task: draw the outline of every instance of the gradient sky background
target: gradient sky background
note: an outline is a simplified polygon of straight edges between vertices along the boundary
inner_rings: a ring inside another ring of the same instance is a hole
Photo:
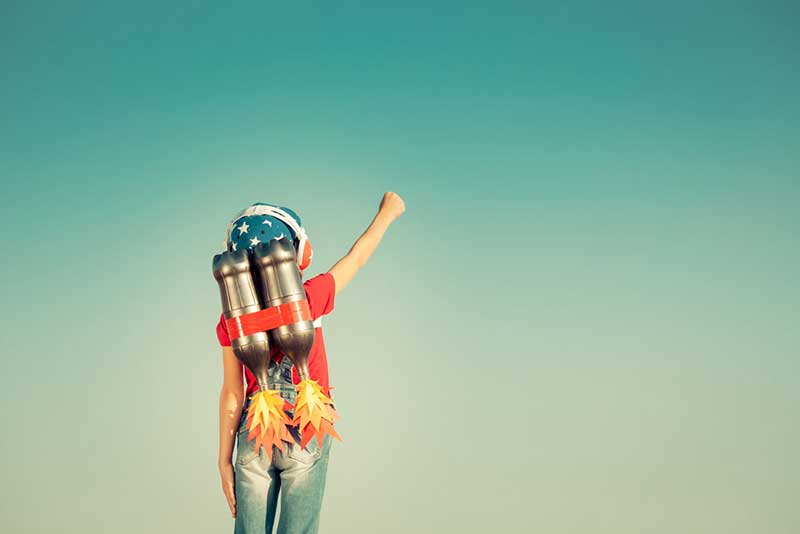
[[[403,195],[407,210],[325,320],[325,335],[344,443],[333,444],[321,533],[483,532],[788,534],[800,531],[800,376],[798,372],[800,93],[798,10],[789,3],[613,3],[403,2],[403,8],[348,2],[309,3],[292,9],[275,3],[7,2],[0,3],[0,161],[4,258],[1,314],[3,406],[0,530],[7,532],[229,532],[233,528],[216,469],[221,352],[213,331],[221,306],[210,266],[231,215],[253,201],[278,203],[298,210],[316,250],[309,276],[328,269],[365,229],[387,189]]]

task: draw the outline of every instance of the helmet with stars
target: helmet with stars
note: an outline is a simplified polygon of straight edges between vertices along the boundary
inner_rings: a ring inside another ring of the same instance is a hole
[[[256,206],[270,206],[279,208],[290,215],[301,228],[301,220],[294,210],[285,207],[259,202],[252,205],[238,213],[230,222],[226,234],[225,249],[231,251],[252,248],[258,244],[283,237],[291,239],[297,248],[298,237],[292,228],[274,215],[264,214],[256,214]]]

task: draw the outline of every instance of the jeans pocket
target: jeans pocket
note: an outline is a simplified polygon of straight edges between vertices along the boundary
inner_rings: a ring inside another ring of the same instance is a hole
[[[244,419],[241,420],[237,435],[237,450],[236,465],[244,465],[250,462],[254,459],[259,456],[259,452],[255,447],[255,437],[252,441],[248,441],[248,437],[249,431],[245,423]]]
[[[319,446],[315,436],[307,444],[305,449],[301,448],[300,443],[292,443],[287,446],[289,446],[288,457],[296,461],[307,465],[311,465],[317,462],[322,455],[322,447]]]

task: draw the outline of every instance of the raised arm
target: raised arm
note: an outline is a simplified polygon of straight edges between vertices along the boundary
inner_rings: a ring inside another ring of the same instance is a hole
[[[365,264],[380,242],[385,232],[393,221],[397,219],[405,210],[404,202],[400,196],[393,192],[386,192],[381,200],[378,212],[366,230],[355,242],[348,253],[328,270],[333,276],[335,284],[335,294],[339,293]]]

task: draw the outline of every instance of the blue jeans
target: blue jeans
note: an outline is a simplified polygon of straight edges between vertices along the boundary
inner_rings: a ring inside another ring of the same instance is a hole
[[[261,446],[256,453],[252,441],[247,441],[246,413],[250,402],[249,397],[244,404],[237,436],[237,457],[234,465],[235,475],[236,516],[234,534],[272,534],[279,498],[281,511],[276,534],[316,534],[319,529],[319,519],[324,492],[332,436],[325,435],[321,448],[315,438],[311,439],[304,450],[299,446],[300,436],[295,426],[288,429],[298,443],[284,443],[287,452],[282,452],[274,445],[271,461]],[[290,403],[295,404],[296,394],[292,380],[292,365],[290,359],[284,356],[280,365],[271,360],[269,371],[270,388],[279,390],[283,398]],[[291,420],[293,413],[287,412]]]

